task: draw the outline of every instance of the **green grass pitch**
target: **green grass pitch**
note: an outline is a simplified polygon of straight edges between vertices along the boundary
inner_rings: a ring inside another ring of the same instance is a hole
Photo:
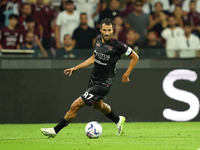
[[[116,127],[114,123],[100,123],[103,128],[103,133],[101,137],[97,139],[90,139],[86,137],[84,130],[86,123],[72,123],[67,127],[62,130],[55,138],[48,138],[44,136],[40,131],[40,127],[52,127],[56,124],[4,124],[0,125],[0,150],[184,150],[196,150],[200,149],[200,122],[173,122],[151,123],[126,123],[124,127],[124,134],[120,136],[116,136],[117,132]]]

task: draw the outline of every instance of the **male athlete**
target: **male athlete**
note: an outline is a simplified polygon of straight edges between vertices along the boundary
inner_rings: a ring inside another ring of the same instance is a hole
[[[94,66],[90,77],[89,84],[88,88],[83,95],[76,99],[72,104],[69,110],[65,115],[63,119],[53,128],[41,128],[42,133],[46,136],[51,137],[55,137],[61,129],[68,125],[72,120],[76,117],[78,110],[87,105],[91,106],[95,109],[99,110],[101,112],[106,116],[116,123],[117,129],[117,135],[121,135],[124,122],[126,121],[125,117],[116,115],[111,108],[107,103],[103,102],[103,100],[108,93],[113,83],[114,78],[116,73],[116,64],[121,57],[122,54],[131,58],[130,64],[129,64],[128,68],[122,77],[122,82],[129,82],[129,76],[131,72],[135,66],[139,58],[137,54],[129,47],[125,44],[114,39],[113,38],[113,34],[114,24],[111,19],[106,18],[101,21],[100,27],[100,31],[103,37],[97,39],[95,45],[94,54],[88,59],[84,62],[72,68],[64,70],[65,75],[71,75],[75,72],[82,68],[86,67],[94,63]]]

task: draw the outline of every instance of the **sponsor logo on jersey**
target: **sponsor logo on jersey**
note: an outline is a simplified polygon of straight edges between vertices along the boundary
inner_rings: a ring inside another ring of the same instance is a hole
[[[110,59],[110,55],[108,55],[98,52],[95,50],[94,51],[95,57],[98,57],[99,59],[108,61]]]
[[[96,59],[94,61],[99,64],[102,65],[106,66],[107,64],[108,63],[104,63]]]

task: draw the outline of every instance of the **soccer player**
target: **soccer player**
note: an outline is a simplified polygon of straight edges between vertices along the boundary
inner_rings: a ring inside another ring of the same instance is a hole
[[[63,119],[53,128],[41,128],[42,133],[46,136],[51,137],[55,137],[61,129],[68,125],[72,120],[76,117],[78,110],[87,105],[91,106],[95,109],[99,110],[101,112],[106,116],[116,123],[117,129],[117,135],[121,135],[122,131],[123,125],[126,119],[122,116],[119,116],[113,112],[111,108],[107,103],[103,102],[103,100],[108,93],[113,83],[114,78],[116,73],[116,64],[121,57],[122,54],[131,58],[130,63],[126,71],[122,77],[122,82],[126,83],[130,81],[129,76],[131,72],[135,66],[139,58],[137,54],[129,47],[125,44],[114,39],[113,38],[113,34],[114,24],[111,19],[106,18],[101,21],[100,26],[100,30],[102,37],[97,39],[96,41],[94,53],[91,57],[82,63],[72,68],[64,70],[64,74],[71,76],[72,74],[80,69],[88,66],[94,64],[94,67],[91,74],[89,82],[89,86],[83,95],[75,100],[72,104],[69,110],[65,115]]]

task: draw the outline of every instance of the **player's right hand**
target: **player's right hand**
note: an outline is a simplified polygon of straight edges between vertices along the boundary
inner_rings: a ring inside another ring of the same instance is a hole
[[[72,74],[73,73],[77,71],[78,71],[77,67],[73,67],[73,68],[66,69],[64,70],[64,74],[67,75],[71,76]]]

